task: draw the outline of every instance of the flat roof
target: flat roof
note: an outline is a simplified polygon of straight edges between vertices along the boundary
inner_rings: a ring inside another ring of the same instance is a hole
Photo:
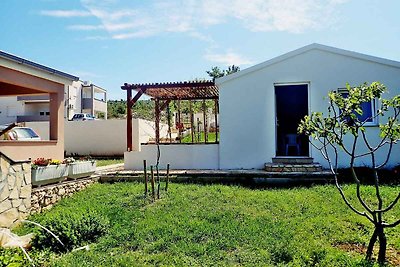
[[[73,81],[78,81],[79,77],[60,71],[40,64],[34,62],[14,55],[5,52],[0,50],[0,57],[13,61],[17,63],[29,66],[58,76],[69,79]]]

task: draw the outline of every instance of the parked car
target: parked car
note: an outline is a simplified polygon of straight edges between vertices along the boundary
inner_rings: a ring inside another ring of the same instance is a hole
[[[78,113],[74,114],[74,115],[71,120],[74,121],[82,121],[95,120],[95,117],[90,114],[86,113]]]
[[[40,136],[31,128],[27,127],[14,127],[1,136],[1,139],[6,140],[10,140],[29,141],[36,141],[41,140]],[[7,127],[0,126],[0,130],[4,129]]]

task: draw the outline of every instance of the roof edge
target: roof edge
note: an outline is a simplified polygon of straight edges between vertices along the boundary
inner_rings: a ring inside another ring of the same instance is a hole
[[[49,73],[52,74],[74,81],[78,81],[79,77],[60,71],[40,64],[34,62],[14,55],[5,52],[0,50],[0,57],[5,59],[10,60],[19,64],[26,65]]]
[[[220,85],[226,82],[248,74],[259,70],[290,58],[312,50],[319,50],[341,55],[363,60],[377,63],[397,68],[400,68],[400,62],[388,59],[372,56],[352,51],[329,46],[316,43],[313,43],[289,52],[273,58],[238,72],[216,79],[216,84]]]

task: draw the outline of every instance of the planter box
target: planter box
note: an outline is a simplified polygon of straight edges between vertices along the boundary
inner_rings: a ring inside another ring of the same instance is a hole
[[[63,180],[67,177],[68,173],[68,169],[67,165],[63,164],[59,165],[52,165],[41,167],[40,166],[36,169],[32,169],[31,172],[32,184],[35,185],[44,185],[59,182]]]
[[[68,177],[68,178],[75,179],[80,178],[87,177],[93,174],[96,170],[96,161],[85,161],[83,162],[76,162],[69,164]]]

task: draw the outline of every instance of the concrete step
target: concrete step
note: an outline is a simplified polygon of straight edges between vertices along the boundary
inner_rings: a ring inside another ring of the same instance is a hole
[[[272,163],[281,164],[313,164],[313,158],[311,157],[285,157],[281,156],[283,157],[278,157],[272,158]]]
[[[317,163],[307,164],[290,164],[266,163],[264,167],[264,170],[268,172],[273,172],[280,173],[285,172],[283,173],[292,172],[308,173],[317,172],[322,172],[323,170],[322,166],[321,165]]]

